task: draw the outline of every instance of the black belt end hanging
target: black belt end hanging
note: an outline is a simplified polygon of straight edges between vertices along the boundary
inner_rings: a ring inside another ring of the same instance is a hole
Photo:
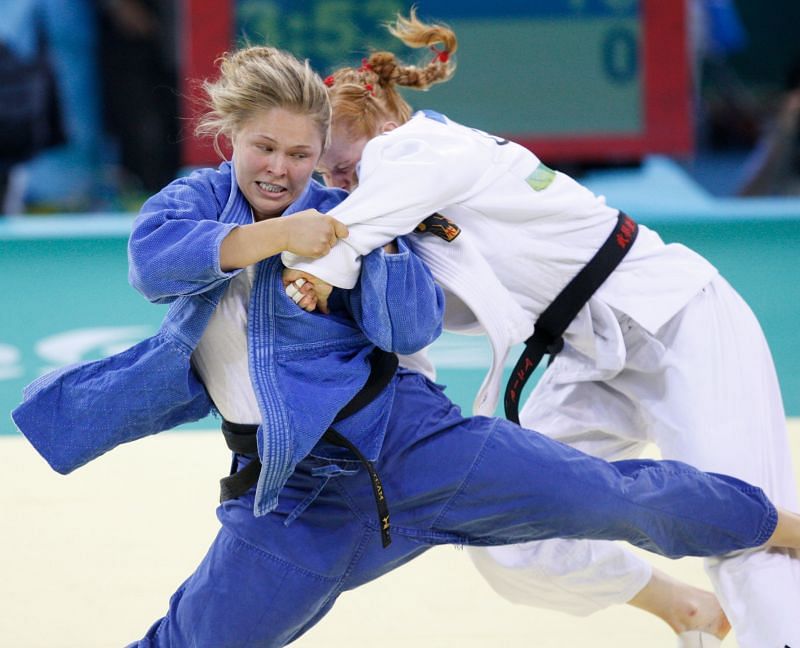
[[[390,525],[390,515],[382,483],[379,476],[372,463],[348,439],[332,428],[328,428],[323,437],[324,440],[334,445],[348,449],[366,469],[369,475],[377,509],[379,529],[383,548],[387,548],[391,544]]]
[[[556,355],[563,347],[563,334],[585,304],[619,264],[631,248],[638,233],[638,224],[620,210],[616,226],[601,247],[589,261],[556,297],[537,319],[533,333],[525,342],[525,347],[508,380],[504,398],[505,418],[519,425],[519,402],[523,388],[545,354]]]
[[[560,336],[554,339],[539,328],[535,328],[534,332],[525,342],[525,347],[510,375],[506,388],[504,399],[504,410],[506,418],[514,423],[519,424],[519,417],[518,413],[520,396],[525,385],[545,354],[556,355],[563,347],[563,340]]]

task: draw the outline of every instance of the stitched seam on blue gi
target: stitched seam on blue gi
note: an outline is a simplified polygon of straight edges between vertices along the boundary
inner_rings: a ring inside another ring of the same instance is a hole
[[[323,476],[315,487],[303,501],[298,504],[286,518],[283,523],[285,527],[290,526],[316,499],[327,484],[331,476]]]
[[[749,547],[756,547],[762,544],[768,539],[777,523],[777,512],[773,504],[765,497],[764,502],[768,507],[769,512],[764,524],[758,531],[754,540],[754,544],[747,543]],[[666,461],[660,465],[642,467],[642,471],[661,473],[668,475],[695,474],[695,471],[663,464],[672,462]],[[611,494],[615,499],[622,500],[634,505],[641,510],[661,512],[675,519],[697,521],[694,517],[680,516],[665,510],[646,506],[636,503],[616,494]],[[729,485],[744,493],[757,493],[762,489],[746,484],[739,485],[728,482]],[[672,556],[664,552],[663,555],[669,558],[675,558],[684,557],[685,554]],[[761,540],[765,532],[771,527],[772,531]],[[770,523],[774,515],[774,523]]]
[[[434,546],[443,544],[464,545],[470,544],[463,536],[456,534],[399,526],[392,524],[392,534],[405,537],[409,539]]]
[[[350,350],[355,343],[364,344],[366,339],[363,334],[358,333],[349,337],[337,339],[333,341],[323,340],[316,342],[310,342],[294,344],[281,344],[280,348],[274,351],[275,356],[279,358],[284,358],[301,359],[304,357],[317,357],[321,351],[330,352],[341,350]],[[299,309],[301,314],[310,315],[305,311]]]
[[[494,435],[497,429],[497,425],[494,421],[490,431],[485,437],[480,449],[476,454],[472,464],[466,472],[464,478],[458,487],[443,506],[440,512],[433,521],[429,532],[431,536],[440,535],[451,535],[455,538],[458,538],[457,543],[467,545],[473,544],[467,536],[460,534],[452,534],[433,530],[432,528],[436,526],[443,517],[448,514],[455,500],[463,491],[470,481],[474,474],[476,469],[483,460],[488,442]]]
[[[280,574],[280,577],[273,587],[273,598],[278,598],[285,582],[289,576],[292,570],[305,574],[309,572],[291,563],[278,559],[276,562],[283,564],[288,564],[290,567]],[[254,645],[259,638],[259,629],[263,624],[263,620],[269,613],[269,606],[266,602],[262,607],[262,613],[255,621],[252,626],[252,632],[248,634],[246,645]],[[232,547],[234,551],[249,550],[267,556],[270,560],[274,560],[274,554],[268,553],[243,541],[233,534],[229,533]],[[312,574],[313,579],[329,583],[332,588],[337,580],[334,578],[321,578],[316,575]],[[241,547],[237,547],[236,544],[241,544]]]
[[[219,532],[228,535],[232,543],[241,545],[245,549],[252,551],[267,559],[299,572],[321,582],[326,582],[335,583],[340,577],[327,576],[310,570],[287,560],[277,555],[249,542],[228,528],[223,526]]]
[[[173,325],[168,321],[164,325],[154,336],[167,342],[178,348],[185,356],[190,356],[198,341],[190,339],[188,334],[184,333],[181,326]],[[181,297],[179,300],[183,306],[192,299],[188,297]]]
[[[370,530],[378,531],[378,525],[373,521],[371,516],[366,515],[360,508],[356,502],[340,482],[334,482],[332,485],[343,499],[354,516],[359,522]],[[366,470],[359,463],[358,469],[353,474],[354,477]]]
[[[462,537],[458,535],[397,525],[392,523],[392,533],[412,539],[434,545],[441,544],[463,544]],[[379,525],[373,520],[373,515],[364,513],[343,485],[339,483],[332,483],[359,522],[371,533],[381,533]],[[359,464],[358,472],[364,471],[363,467]]]
[[[767,542],[774,532],[778,522],[778,513],[776,508],[771,501],[767,500],[770,510],[769,516],[765,522],[764,526],[757,538],[757,542],[753,547],[757,547]]]
[[[320,481],[303,501],[299,503],[287,517],[283,524],[287,527],[305,512],[312,503],[317,499],[328,483],[330,479],[341,476],[348,477],[357,474],[357,470],[349,469],[344,468],[335,464],[326,464],[312,469],[311,475],[320,479]]]
[[[307,457],[323,463],[320,464],[322,465],[328,464],[340,466],[343,470],[353,470],[362,467],[361,462],[357,459],[352,459],[344,457],[331,457],[326,455],[316,454],[312,451],[307,456]]]
[[[687,469],[681,469],[677,462],[667,460],[658,465],[644,466],[640,468],[641,472],[661,473],[667,475],[695,474],[695,470]],[[700,521],[696,518],[678,515],[664,509],[652,508],[630,500],[614,493],[609,493],[609,496],[622,501],[643,511],[654,511],[662,515],[678,520],[688,520],[695,523]],[[770,521],[775,515],[775,525],[777,521],[777,514],[771,502],[765,497],[764,501],[770,509],[763,527],[756,533],[755,544],[748,543],[749,549],[764,543],[771,533],[763,540],[759,541],[770,526],[774,529],[774,524],[770,525]],[[728,485],[744,493],[754,493],[762,490],[747,484],[738,485],[728,481]],[[676,558],[688,555],[701,555],[699,554],[684,554],[674,555],[661,551],[663,547],[659,547],[659,553],[669,558]],[[576,474],[576,478],[581,477]]]
[[[372,538],[372,533],[363,533],[361,539],[353,553],[351,559],[348,563],[347,567],[343,573],[339,578],[337,583],[323,603],[323,609],[331,600],[335,600],[343,590],[344,591],[347,580],[353,571],[356,565],[361,559],[366,549],[368,543]]]
[[[183,597],[184,593],[186,589],[186,583],[183,583],[170,598],[170,606],[174,600],[176,601]],[[165,626],[167,622],[167,616],[164,616],[161,620],[153,635],[154,638],[157,638],[161,633]],[[132,648],[140,643],[136,642],[127,648]]]

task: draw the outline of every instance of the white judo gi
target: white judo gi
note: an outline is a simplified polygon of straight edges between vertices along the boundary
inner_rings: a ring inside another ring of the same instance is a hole
[[[665,458],[683,460],[702,469],[734,475],[761,486],[778,506],[799,510],[783,409],[772,358],[760,327],[748,306],[707,261],[681,244],[665,244],[655,232],[640,224],[639,236],[626,256],[565,332],[565,345],[520,410],[521,424],[610,461],[637,456],[648,442],[656,443]],[[284,252],[284,263],[342,287],[351,287],[357,278],[360,256],[399,235],[410,233],[422,219],[436,211],[453,220],[463,232],[451,243],[426,234],[407,237],[447,294],[446,329],[456,332],[488,335],[493,353],[493,363],[474,401],[474,414],[493,415],[500,395],[503,367],[510,348],[530,336],[536,318],[600,247],[616,224],[618,212],[565,174],[549,170],[528,149],[453,122],[434,112],[422,111],[404,125],[369,142],[362,156],[357,190],[329,213],[349,226],[351,232],[326,257],[312,261]],[[521,545],[469,550],[477,567],[498,593],[513,601],[583,614],[631,599],[650,580],[651,566],[617,543],[592,541],[549,540]],[[793,551],[759,550],[707,561],[707,570],[742,648],[800,646],[800,558]]]

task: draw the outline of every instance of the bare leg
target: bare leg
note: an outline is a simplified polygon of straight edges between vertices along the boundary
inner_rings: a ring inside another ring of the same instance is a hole
[[[729,633],[731,627],[717,599],[713,593],[695,587],[677,580],[654,567],[652,577],[645,587],[630,600],[628,604],[651,613],[665,621],[676,634],[692,630],[700,631],[712,634],[721,640]]]
[[[800,515],[778,508],[778,521],[775,529],[765,545],[767,547],[778,547],[800,549]]]

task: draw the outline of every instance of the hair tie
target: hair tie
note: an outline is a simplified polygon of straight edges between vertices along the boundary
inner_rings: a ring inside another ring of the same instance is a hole
[[[430,49],[434,54],[434,56],[430,63],[442,62],[440,63],[447,63],[450,55],[449,51],[445,49],[441,50],[437,49],[435,46],[431,46]]]
[[[365,83],[364,86],[365,90],[371,94],[373,96],[375,96],[373,85],[369,83]]]
[[[373,71],[373,67],[369,62],[367,58],[362,58],[361,65],[358,69],[359,72],[369,71]]]
[[[324,79],[324,84],[328,87],[332,87],[334,84],[334,76],[331,74]]]

